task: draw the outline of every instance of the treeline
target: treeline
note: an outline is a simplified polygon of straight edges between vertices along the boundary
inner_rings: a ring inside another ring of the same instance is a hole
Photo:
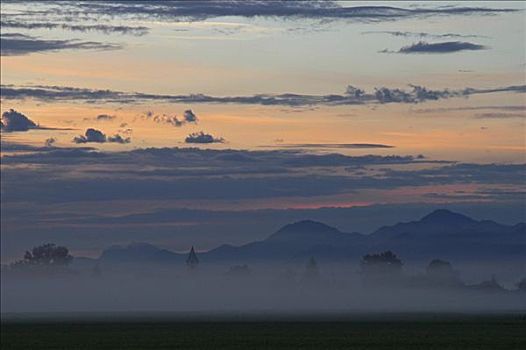
[[[366,254],[361,258],[359,271],[359,275],[364,285],[374,287],[430,288],[465,289],[489,292],[508,292],[508,290],[499,284],[494,276],[489,280],[477,284],[469,285],[462,281],[459,273],[450,262],[439,259],[434,259],[430,261],[422,275],[408,275],[404,273],[403,260],[393,252],[389,250],[383,252]],[[32,248],[24,254],[23,258],[10,264],[8,270],[16,273],[34,275],[72,273],[68,267],[74,259],[66,247],[49,243]],[[308,285],[322,285],[326,283],[323,278],[317,261],[313,256],[307,262],[303,273],[297,278],[297,282]],[[223,275],[226,279],[241,279],[251,277],[254,273],[247,264],[231,266]],[[192,246],[186,264],[189,273],[197,273],[200,262],[195,251]],[[104,272],[98,262],[92,269],[91,276],[101,278]],[[516,291],[526,292],[526,278],[522,278],[516,285]],[[296,277],[291,272],[287,277],[292,280]]]

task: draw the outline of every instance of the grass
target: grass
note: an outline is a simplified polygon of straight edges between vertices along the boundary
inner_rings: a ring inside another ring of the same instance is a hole
[[[291,320],[234,322],[225,320],[214,322],[199,321],[185,322],[178,320],[147,321],[138,319],[121,322],[111,321],[66,321],[46,322],[38,321],[10,322],[4,321],[1,326],[1,349],[194,349],[317,349],[464,349],[507,349],[526,349],[526,321],[524,317],[514,316],[499,317],[490,316],[486,317],[450,318],[425,318],[419,322],[415,318],[405,319],[393,319],[320,321],[303,321]]]

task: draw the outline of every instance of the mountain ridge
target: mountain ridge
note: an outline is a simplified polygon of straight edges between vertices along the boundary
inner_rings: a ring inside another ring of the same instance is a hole
[[[385,250],[392,250],[409,260],[417,260],[441,257],[456,260],[466,259],[474,261],[478,258],[498,260],[517,259],[520,254],[526,253],[526,224],[505,225],[489,220],[475,220],[462,214],[443,209],[438,209],[416,221],[404,222],[382,227],[368,235],[343,232],[336,228],[314,220],[301,220],[284,226],[264,239],[237,246],[225,244],[198,255],[203,262],[229,262],[238,263],[261,262],[287,262],[300,261],[312,256],[325,260],[340,261],[356,260],[366,253]],[[179,263],[184,261],[185,254],[177,253],[146,243],[133,243],[127,246],[113,246],[103,251],[98,260],[109,263],[127,262],[144,263],[152,262],[159,263]]]

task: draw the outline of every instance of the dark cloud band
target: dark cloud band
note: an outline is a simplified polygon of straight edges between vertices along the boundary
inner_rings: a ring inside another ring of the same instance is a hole
[[[47,30],[57,29],[82,32],[100,32],[106,34],[114,34],[112,33],[140,36],[147,34],[149,30],[149,28],[142,26],[127,26],[121,25],[117,26],[100,24],[71,24],[63,23],[41,22],[29,22],[21,20],[1,20],[0,24],[4,29],[9,28],[24,29],[28,30],[37,29],[49,29]]]
[[[118,3],[89,1],[74,3],[67,7],[53,7],[54,15],[64,17],[72,14],[81,15],[88,18],[96,18],[102,16],[124,16],[134,18],[152,18],[158,20],[203,20],[209,18],[229,16],[253,18],[258,17],[320,19],[326,20],[335,19],[346,19],[358,21],[385,21],[416,17],[491,14],[517,11],[513,9],[480,7],[422,7],[404,8],[388,6],[346,6],[334,1],[237,1],[160,1],[153,3],[149,1],[117,2]]]
[[[313,149],[317,148],[338,149],[364,149],[385,148],[394,148],[394,146],[381,144],[367,143],[350,143],[344,144],[340,143],[336,144],[316,143],[308,143],[304,144],[282,144],[275,146],[271,147],[288,148],[311,148]]]
[[[104,43],[92,41],[66,40],[48,40],[26,35],[15,33],[5,33],[0,36],[1,54],[3,56],[11,56],[24,55],[37,52],[43,52],[64,50],[68,49],[97,50],[108,50],[119,49],[122,47],[116,44]]]
[[[306,95],[289,93],[283,94],[263,94],[248,96],[213,96],[201,94],[179,95],[157,94],[123,92],[110,90],[99,90],[58,86],[29,86],[25,87],[10,85],[2,85],[0,89],[0,97],[6,100],[16,100],[33,99],[48,102],[69,102],[74,101],[127,104],[154,101],[176,103],[211,103],[277,106],[287,106],[291,107],[319,105],[349,105],[399,103],[418,103],[433,100],[437,100],[481,94],[510,92],[511,93],[526,93],[526,85],[509,86],[494,88],[467,88],[459,90],[444,89],[440,90],[433,90],[422,86],[410,85],[410,89],[380,87],[371,92],[349,86],[344,94],[318,95]]]
[[[439,39],[454,38],[488,38],[481,35],[468,34],[452,33],[436,34],[424,32],[395,31],[365,31],[360,34],[368,35],[371,34],[383,34],[392,36],[397,37],[410,38],[408,37],[423,38]]]
[[[98,152],[87,149],[65,148],[44,148],[32,154],[5,155],[2,160],[4,185],[3,200],[8,201],[67,202],[72,201],[172,199],[176,200],[277,198],[291,196],[308,197],[324,195],[338,195],[368,189],[383,190],[403,187],[434,186],[453,184],[485,184],[513,186],[523,185],[525,164],[456,164],[445,162],[435,162],[431,168],[428,160],[410,156],[348,156],[340,154],[312,154],[297,150],[250,151],[240,150],[203,150],[195,148],[183,148],[141,149],[124,152]],[[391,169],[386,165],[418,164],[423,165],[415,168],[410,166]],[[61,192],[64,187],[71,190]]]
[[[398,52],[407,54],[416,53],[432,53],[436,54],[449,53],[463,51],[471,51],[484,50],[488,47],[481,45],[468,42],[453,41],[452,42],[429,43],[422,41],[408,46],[406,46],[401,48]]]

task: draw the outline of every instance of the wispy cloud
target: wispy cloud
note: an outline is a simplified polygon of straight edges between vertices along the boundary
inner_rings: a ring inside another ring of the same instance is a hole
[[[287,106],[291,107],[321,105],[349,105],[372,104],[401,103],[418,103],[433,100],[437,100],[483,94],[496,93],[526,93],[526,85],[507,86],[494,88],[467,88],[459,90],[444,89],[440,90],[433,90],[422,86],[410,85],[410,89],[405,89],[381,87],[369,92],[351,86],[347,88],[345,94],[315,95],[306,95],[289,93],[283,94],[261,94],[249,96],[213,96],[201,94],[180,95],[154,94],[134,92],[127,92],[108,90],[99,90],[58,86],[24,86],[2,85],[0,89],[1,98],[7,100],[17,100],[32,99],[49,102],[78,101],[106,103],[118,103],[122,104],[158,101],[176,103],[209,103]]]
[[[91,118],[87,117],[82,120],[86,121],[90,121],[103,122],[112,121],[116,119],[117,118],[115,115],[105,114],[100,114],[95,117]]]
[[[1,19],[0,24],[4,29],[11,28],[31,30],[34,29],[49,29],[47,30],[57,29],[82,32],[100,32],[106,34],[124,34],[137,36],[141,36],[147,34],[150,28],[143,26],[110,25],[102,24],[70,24],[64,23],[42,22],[29,22],[21,20],[7,20]],[[5,16],[9,18],[11,16],[7,15]]]
[[[405,8],[389,6],[351,6],[333,1],[215,1],[167,1],[151,3],[150,1],[140,1],[112,3],[102,2],[83,2],[67,4],[70,6],[51,7],[54,15],[64,17],[72,14],[81,15],[86,18],[96,18],[100,16],[118,16],[134,18],[153,18],[159,20],[189,20],[194,21],[226,16],[247,17],[260,17],[314,19],[328,20],[333,19],[348,19],[356,21],[385,21],[419,17],[465,15],[485,15],[516,11],[512,9],[468,6],[462,7],[417,7]]]
[[[361,33],[365,35],[374,34],[382,34],[405,38],[410,37],[425,38],[436,39],[459,38],[488,38],[481,35],[450,33],[436,34],[425,32],[396,31],[365,31]]]
[[[57,140],[56,138],[52,137],[48,138],[47,138],[44,143],[46,147],[53,147]]]
[[[436,108],[418,109],[414,109],[413,112],[418,113],[439,113],[455,111],[465,111],[488,110],[512,111],[526,111],[526,105],[489,105],[487,106],[474,106],[458,107]]]
[[[164,114],[160,115],[155,113],[151,111],[148,111],[141,115],[140,118],[146,120],[151,120],[157,123],[162,124],[167,124],[171,125],[175,127],[181,127],[187,123],[191,123],[195,124],[198,122],[198,118],[196,114],[191,110],[185,110],[182,118],[178,118],[177,115],[168,115]]]
[[[274,146],[265,146],[268,147],[291,148],[307,148],[307,149],[311,148],[315,149],[317,148],[338,149],[364,149],[387,148],[394,148],[394,146],[382,144],[368,143],[305,143],[301,144],[281,144]]]
[[[101,115],[97,115],[96,120],[99,121],[108,121],[113,120],[117,117],[113,115],[103,114],[99,114]]]
[[[93,50],[110,50],[119,49],[122,47],[116,44],[104,43],[92,41],[82,41],[74,39],[68,40],[52,40],[42,39],[27,35],[16,33],[4,33],[0,34],[1,56],[9,56],[24,55],[39,52],[57,51],[70,49]]]
[[[431,161],[410,156],[348,156],[340,154],[313,154],[298,150],[249,151],[241,150],[203,150],[195,148],[180,148],[144,149],[122,152],[98,152],[87,150],[46,148],[41,152],[34,154],[5,155],[2,161],[4,167],[2,179],[7,190],[1,199],[8,202],[19,201],[57,202],[111,200],[217,200],[235,200],[265,198],[279,198],[293,196],[304,198],[328,195],[339,195],[368,189],[383,190],[407,187],[473,184],[523,186],[525,164],[478,164],[434,163],[430,166]],[[61,192],[64,187],[71,190]],[[396,170],[390,166],[397,164]],[[414,164],[422,165],[415,168]]]
[[[526,112],[524,113],[515,113],[489,112],[487,113],[480,113],[475,115],[476,118],[483,119],[500,119],[519,118],[526,118]]]

